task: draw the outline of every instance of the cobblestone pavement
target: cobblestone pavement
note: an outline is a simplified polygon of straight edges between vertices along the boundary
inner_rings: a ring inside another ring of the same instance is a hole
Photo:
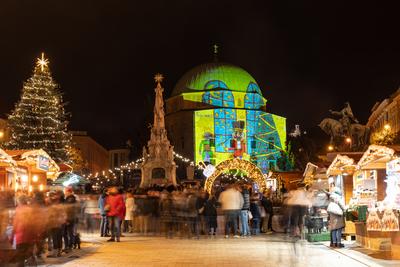
[[[387,261],[379,262],[349,249],[334,250],[321,243],[316,244],[299,241],[295,242],[282,235],[266,235],[248,239],[226,239],[219,237],[212,239],[203,238],[199,240],[194,239],[190,240],[177,238],[167,239],[160,237],[148,237],[136,236],[124,237],[120,243],[109,243],[105,242],[94,251],[74,260],[61,264],[66,267],[77,266],[167,266],[274,266],[322,267],[327,266],[332,267],[385,266],[400,266],[398,262]]]

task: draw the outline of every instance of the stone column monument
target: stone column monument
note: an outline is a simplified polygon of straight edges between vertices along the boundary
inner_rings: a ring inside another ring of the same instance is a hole
[[[143,154],[144,160],[141,168],[142,174],[140,187],[148,187],[154,184],[162,185],[171,184],[176,185],[176,166],[174,159],[173,147],[170,143],[167,137],[167,132],[165,128],[164,111],[163,89],[161,85],[163,78],[162,74],[156,74],[154,78],[157,85],[155,89],[154,121],[150,128],[151,128],[151,136],[148,142],[147,147],[143,147]]]

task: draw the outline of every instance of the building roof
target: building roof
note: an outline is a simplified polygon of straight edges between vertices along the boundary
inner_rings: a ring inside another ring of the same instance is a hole
[[[261,94],[259,87],[255,79],[245,70],[239,67],[227,63],[215,62],[200,65],[190,70],[180,78],[173,91],[172,96],[176,96],[185,93],[200,91],[206,91],[216,89],[225,89],[238,92],[247,92],[251,91]]]

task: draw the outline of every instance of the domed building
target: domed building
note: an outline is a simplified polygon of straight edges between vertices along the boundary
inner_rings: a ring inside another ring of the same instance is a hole
[[[177,83],[170,98],[166,102],[166,125],[168,134],[176,152],[194,159],[196,163],[207,162],[215,165],[226,159],[237,157],[249,160],[259,166],[265,174],[271,169],[277,169],[277,161],[285,149],[286,135],[286,119],[266,112],[266,101],[255,79],[246,71],[239,67],[225,63],[214,62],[198,66],[187,72]]]

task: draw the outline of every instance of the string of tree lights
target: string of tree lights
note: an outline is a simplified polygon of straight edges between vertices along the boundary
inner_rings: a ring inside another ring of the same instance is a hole
[[[125,179],[129,179],[138,174],[133,172],[136,170],[140,170],[142,163],[145,159],[142,157],[128,163],[115,168],[100,172],[81,175],[88,180],[96,187],[100,188],[118,184]],[[186,157],[181,155],[178,153],[174,152],[174,157],[182,163],[186,165],[194,166],[195,165],[194,161]],[[199,167],[201,170],[202,168],[200,165]]]
[[[9,128],[11,133],[9,142],[6,145],[7,148],[20,150],[41,149],[45,150],[57,163],[69,163],[68,149],[71,144],[71,137],[67,129],[68,123],[67,119],[68,115],[65,111],[62,95],[57,84],[53,79],[49,67],[49,61],[42,52],[41,58],[38,58],[32,76],[23,85],[19,102],[17,102],[13,111],[8,117]]]

